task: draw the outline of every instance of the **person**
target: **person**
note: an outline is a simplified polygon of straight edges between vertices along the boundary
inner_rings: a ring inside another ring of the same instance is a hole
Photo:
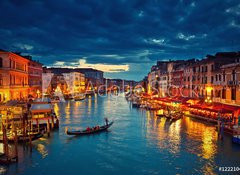
[[[86,130],[87,131],[89,132],[91,130],[90,127],[87,127]]]
[[[105,118],[106,125],[108,126],[108,118]]]

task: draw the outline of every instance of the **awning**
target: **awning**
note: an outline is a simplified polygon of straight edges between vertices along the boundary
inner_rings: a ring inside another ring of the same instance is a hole
[[[52,105],[50,104],[32,104],[30,110],[31,113],[47,113],[52,112]]]

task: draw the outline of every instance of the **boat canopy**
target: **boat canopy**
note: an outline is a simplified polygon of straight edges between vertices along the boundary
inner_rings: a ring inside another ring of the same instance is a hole
[[[48,97],[44,97],[42,98],[38,98],[34,100],[34,103],[51,103],[51,99]]]
[[[45,113],[52,112],[52,105],[50,104],[32,104],[30,110],[31,113]]]

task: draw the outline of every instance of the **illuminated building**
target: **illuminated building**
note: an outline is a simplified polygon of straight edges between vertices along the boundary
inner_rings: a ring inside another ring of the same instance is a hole
[[[68,73],[64,73],[62,74],[67,85],[68,91],[70,91],[70,93],[74,93],[85,92],[85,78],[84,74],[77,72],[72,72]]]
[[[199,60],[193,59],[189,60],[165,61],[159,61],[157,65],[152,66],[151,71],[148,75],[148,93],[151,94],[155,85],[158,80],[159,89],[160,93],[159,92],[160,97],[169,96],[181,96],[194,98],[198,98],[209,101],[214,102],[219,102],[229,104],[235,104],[240,105],[240,52],[220,52],[213,55],[207,55],[205,59]],[[176,91],[181,92],[176,94]]]
[[[42,92],[42,77],[43,71],[42,64],[36,61],[32,60],[32,58],[31,57],[27,57],[29,60],[28,67],[29,83],[29,94],[36,98],[36,97],[40,97],[40,96]]]
[[[17,54],[9,52],[4,51],[0,51],[0,100],[1,102],[15,99],[15,100],[26,99],[28,96],[29,90],[29,86],[28,81],[29,83],[28,66],[29,60]]]

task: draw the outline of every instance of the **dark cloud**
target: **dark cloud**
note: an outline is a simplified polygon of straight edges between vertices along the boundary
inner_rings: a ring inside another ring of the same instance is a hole
[[[118,0],[114,1],[110,0],[101,1],[97,0],[71,0],[61,1],[53,0],[49,1],[27,0],[2,0],[0,3],[1,10],[0,15],[1,20],[0,27],[0,48],[12,51],[18,51],[32,55],[45,64],[52,65],[56,61],[64,61],[69,63],[76,62],[81,58],[85,57],[88,63],[92,64],[96,63],[115,64],[130,64],[130,72],[125,73],[113,74],[113,77],[135,78],[140,79],[149,69],[149,68],[156,60],[173,58],[174,59],[200,57],[220,51],[224,51],[239,50],[240,42],[240,3],[236,0],[219,1],[215,0],[207,1],[197,1],[181,0],[177,1],[143,0]],[[139,69],[132,68],[137,65]]]

